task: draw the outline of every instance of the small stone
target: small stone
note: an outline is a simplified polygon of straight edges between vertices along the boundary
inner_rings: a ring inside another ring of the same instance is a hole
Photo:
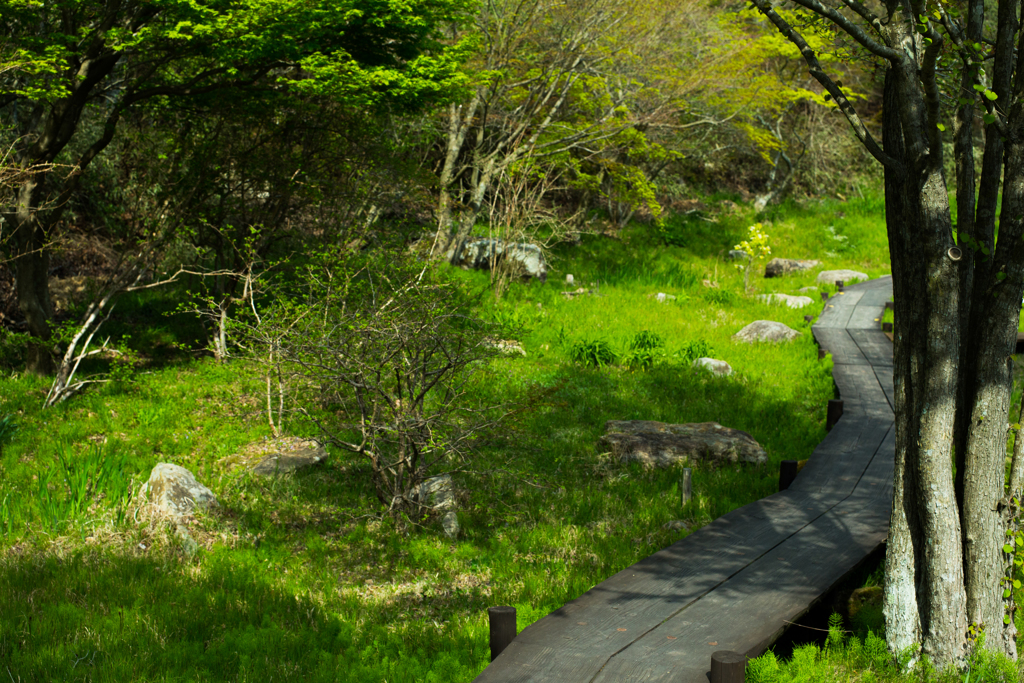
[[[672,530],[676,530],[680,529],[689,530],[691,527],[690,523],[684,520],[673,520],[663,525],[662,529]]]
[[[821,284],[834,285],[836,281],[841,280],[847,285],[851,284],[855,280],[867,280],[869,276],[861,272],[845,269],[836,270],[823,271],[817,275],[817,281]]]
[[[799,332],[781,323],[775,321],[759,320],[751,323],[732,336],[738,341],[748,343],[756,341],[779,342],[792,340],[800,336]]]
[[[806,293],[817,292],[819,288],[812,286],[808,286],[795,290],[801,293]]]
[[[776,302],[784,304],[791,308],[799,308],[813,303],[811,298],[804,296],[795,296],[779,293],[760,295],[759,299],[768,303]]]
[[[727,255],[727,260],[733,261],[736,260],[749,260],[749,255],[746,251],[742,250],[738,250],[734,249],[729,251]]]
[[[572,286],[574,283],[574,278],[572,274],[567,274],[566,277],[566,281],[567,285]]]
[[[716,376],[727,376],[731,375],[733,371],[731,367],[727,362],[707,357],[703,357],[696,359],[693,363],[694,366],[703,368],[709,371]]]

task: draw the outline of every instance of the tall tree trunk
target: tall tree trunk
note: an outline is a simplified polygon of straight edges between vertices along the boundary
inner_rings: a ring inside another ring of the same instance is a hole
[[[902,169],[886,169],[886,212],[896,305],[894,363],[896,431],[895,495],[887,549],[884,609],[889,647],[898,652],[920,641],[923,654],[940,666],[961,661],[966,643],[966,596],[964,588],[959,516],[951,468],[951,441],[955,411],[959,334],[949,323],[957,319],[959,286],[956,266],[946,253],[953,243],[948,202],[942,169],[924,155],[912,156],[905,135],[906,126],[915,113],[897,103],[914,96],[914,64],[889,69],[884,92],[884,140],[886,153],[898,160]]]
[[[18,190],[16,211],[10,217],[13,223],[13,265],[19,307],[26,319],[29,331],[34,339],[28,348],[26,372],[47,376],[56,371],[49,342],[52,336],[50,326],[53,312],[49,291],[49,247],[46,243],[46,231],[36,210],[37,197],[44,193],[44,181],[38,178],[28,178]]]

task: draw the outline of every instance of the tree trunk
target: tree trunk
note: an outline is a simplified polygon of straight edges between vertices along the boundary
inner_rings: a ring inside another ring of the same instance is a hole
[[[46,242],[46,232],[35,210],[37,196],[44,193],[43,181],[30,177],[19,189],[17,210],[8,217],[14,223],[13,234],[13,265],[19,307],[26,319],[29,331],[34,339],[28,348],[26,371],[33,374],[46,375],[53,374],[55,367],[49,342],[51,335],[50,324],[53,312],[49,291],[49,248]]]
[[[949,209],[942,169],[923,155],[912,155],[904,133],[916,112],[899,104],[916,95],[913,69],[905,66],[887,71],[884,97],[884,151],[899,162],[901,169],[886,168],[886,216],[892,263],[895,308],[894,366],[896,430],[896,453],[893,508],[887,552],[884,606],[887,640],[891,650],[897,653],[920,641],[923,654],[940,667],[961,661],[966,643],[966,596],[964,587],[959,518],[951,468],[951,448],[960,342],[956,327],[948,323],[957,319],[959,290],[956,263],[945,254],[953,244]]]

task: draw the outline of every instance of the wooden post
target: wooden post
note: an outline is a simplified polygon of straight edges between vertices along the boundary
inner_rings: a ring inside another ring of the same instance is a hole
[[[882,331],[892,333],[893,331],[893,323],[887,322],[883,322],[882,327]]]
[[[818,360],[824,360],[827,354],[827,351],[824,349],[819,348],[818,351]]]
[[[838,291],[844,291],[844,281],[842,280],[836,280],[835,283],[838,289]]]
[[[826,425],[826,429],[830,431],[835,425],[841,417],[843,413],[843,401],[840,399],[833,399],[828,401]]]
[[[827,301],[829,297],[828,293],[823,291],[820,294],[822,301]]]
[[[680,484],[681,507],[685,506],[692,499],[692,489],[691,468],[683,468],[683,477]]]
[[[732,651],[717,651],[712,654],[711,661],[711,683],[745,683],[745,666],[747,658],[743,655]]]
[[[488,608],[490,639],[491,661],[493,662],[502,651],[513,641],[517,634],[516,609],[510,606],[498,606]]]
[[[809,323],[813,323],[814,317],[810,315],[805,315],[804,318],[805,322]]]
[[[885,309],[888,310],[894,310],[894,302],[890,301],[885,302]]]
[[[797,476],[798,468],[798,461],[794,460],[783,460],[780,465],[779,491],[787,490]]]

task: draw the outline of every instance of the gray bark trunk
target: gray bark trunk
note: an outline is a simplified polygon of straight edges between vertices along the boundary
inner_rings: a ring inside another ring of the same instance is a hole
[[[923,654],[940,667],[961,661],[966,643],[966,604],[960,536],[960,523],[951,470],[951,440],[954,417],[960,340],[955,327],[951,330],[948,322],[957,319],[959,279],[955,264],[945,253],[953,245],[948,203],[941,169],[906,138],[920,134],[918,114],[905,102],[922,99],[916,83],[914,64],[888,70],[886,81],[885,151],[902,165],[901,169],[886,169],[886,213],[893,272],[894,297],[900,304],[895,310],[894,371],[896,402],[896,453],[895,492],[886,565],[887,576],[883,610],[887,620],[887,640],[892,651],[900,651],[920,641]]]

